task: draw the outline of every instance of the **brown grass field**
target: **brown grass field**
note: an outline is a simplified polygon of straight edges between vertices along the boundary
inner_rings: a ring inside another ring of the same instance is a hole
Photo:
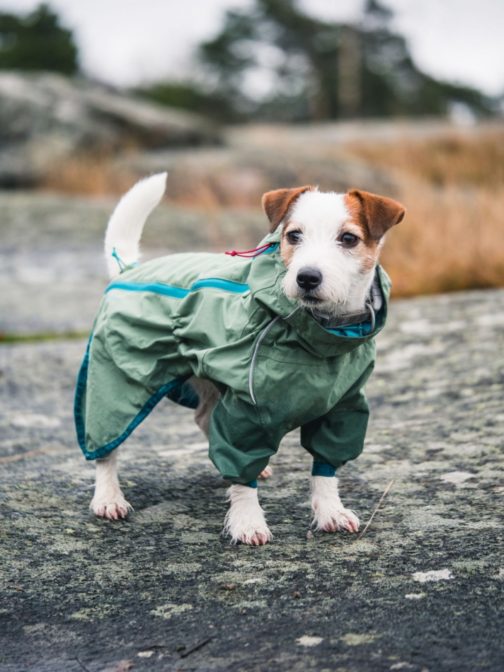
[[[393,277],[395,294],[405,296],[473,288],[499,287],[504,285],[504,129],[468,137],[454,132],[444,137],[421,141],[365,144],[353,143],[348,149],[371,164],[393,171],[399,187],[399,197],[407,208],[407,218],[402,226],[390,234],[383,252],[383,262]]]
[[[272,130],[252,137],[252,142],[229,150],[233,158],[225,163],[205,162],[205,155],[171,173],[170,200],[178,204],[212,213],[212,220],[221,208],[257,208],[262,191],[281,186],[289,186],[314,181],[330,189],[332,165],[346,161],[374,170],[393,186],[391,195],[402,201],[407,209],[407,217],[397,229],[390,232],[382,256],[383,263],[392,278],[395,296],[409,296],[474,288],[503,287],[504,281],[504,125],[493,125],[467,130],[448,127],[443,131],[430,134],[400,133],[380,138],[380,132],[359,141],[355,136],[330,144],[321,140],[310,144],[310,151],[303,155],[298,146],[290,147],[290,135],[275,148],[271,148]],[[78,157],[48,176],[42,188],[71,193],[100,195],[123,193],[139,175],[108,157]],[[279,151],[292,153],[288,185],[279,184],[279,172],[270,165]],[[350,185],[377,191],[373,185],[357,184],[349,176]],[[250,155],[253,169],[246,163]]]

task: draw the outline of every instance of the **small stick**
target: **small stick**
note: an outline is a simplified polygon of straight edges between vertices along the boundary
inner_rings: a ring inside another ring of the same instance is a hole
[[[64,448],[56,446],[49,446],[30,450],[23,453],[5,456],[0,458],[0,464],[4,464],[18,461],[23,460],[27,458],[35,457],[39,455],[50,455],[56,453],[62,453],[64,450]]]
[[[180,658],[185,658],[192,654],[193,653],[199,650],[209,643],[214,638],[210,637],[197,644],[188,650],[180,654]]]
[[[394,482],[394,479],[389,482],[379,500],[375,508],[372,513],[370,518],[362,531],[358,537],[358,539],[362,538],[370,526],[376,514],[380,508],[385,498],[388,494]]]

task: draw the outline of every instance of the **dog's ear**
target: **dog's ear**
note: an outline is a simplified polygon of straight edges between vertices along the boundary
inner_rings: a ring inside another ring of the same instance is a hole
[[[350,209],[357,213],[361,222],[367,229],[372,239],[378,240],[385,234],[388,229],[402,221],[406,212],[404,207],[398,202],[392,199],[356,189],[352,189],[347,192],[347,196],[349,200]]]
[[[266,193],[262,196],[262,206],[271,224],[270,231],[274,231],[282,220],[286,215],[289,209],[297,198],[306,191],[314,190],[316,188],[310,185],[294,188],[287,188],[274,190]]]

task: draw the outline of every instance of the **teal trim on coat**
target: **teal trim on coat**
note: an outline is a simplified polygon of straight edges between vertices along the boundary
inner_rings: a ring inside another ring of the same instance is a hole
[[[86,455],[85,438],[85,425],[81,410],[81,402],[82,396],[86,389],[89,360],[89,353],[93,335],[91,335],[89,339],[84,357],[78,374],[74,399],[74,418],[76,431],[79,445]]]
[[[206,288],[220,289],[226,291],[234,293],[244,293],[250,289],[247,284],[216,278],[207,278],[196,281],[188,288],[182,288],[171,285],[160,283],[143,283],[125,282],[121,281],[113,282],[106,288],[105,294],[112,290],[118,290],[142,292],[150,292],[172,297],[173,298],[183,299],[191,293]]]
[[[275,252],[279,249],[280,246],[279,243],[274,243],[276,244],[269,244],[271,245],[260,254],[271,254]]]
[[[372,329],[369,321],[361,323],[348,327],[344,327],[333,329],[325,329],[330,333],[339,336],[347,338],[362,338],[370,334]]]
[[[199,397],[196,391],[192,386],[189,381],[183,378],[175,378],[179,383],[177,387],[169,391],[166,395],[168,399],[175,403],[194,410],[199,406]]]

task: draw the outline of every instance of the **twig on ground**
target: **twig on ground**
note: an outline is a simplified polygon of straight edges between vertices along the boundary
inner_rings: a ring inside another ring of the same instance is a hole
[[[197,644],[183,653],[180,654],[180,658],[185,658],[204,647],[206,645],[212,640],[212,637],[210,637]]]
[[[389,482],[379,500],[369,519],[361,533],[358,535],[357,539],[361,539],[364,535],[370,526],[376,514],[380,508],[385,498],[388,494],[394,482],[394,479]]]
[[[86,672],[89,672],[88,668],[82,663],[78,657],[75,658],[76,661],[82,669],[83,670]]]
[[[39,455],[48,455],[65,452],[65,448],[58,446],[46,446],[21,453],[0,457],[0,464],[4,464],[18,461],[33,457],[37,457]]]

